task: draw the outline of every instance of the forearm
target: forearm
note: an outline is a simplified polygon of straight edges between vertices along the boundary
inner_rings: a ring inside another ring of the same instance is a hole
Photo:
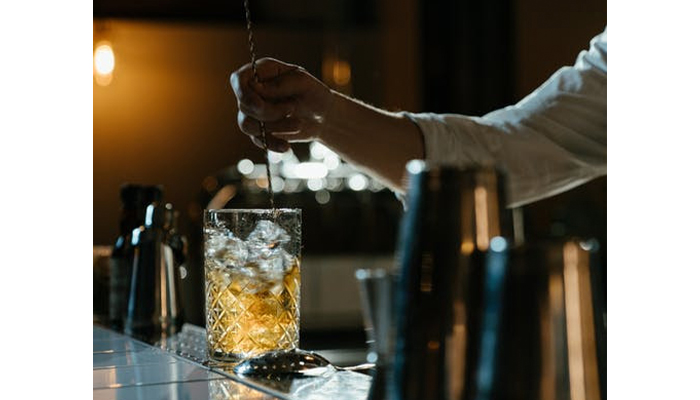
[[[332,102],[322,126],[322,131],[319,136],[319,141],[335,151],[345,160],[361,168],[382,181],[392,189],[401,192],[405,192],[405,164],[412,159],[422,159],[424,155],[423,141],[421,132],[413,122],[399,114],[384,111],[352,99],[333,91]]]

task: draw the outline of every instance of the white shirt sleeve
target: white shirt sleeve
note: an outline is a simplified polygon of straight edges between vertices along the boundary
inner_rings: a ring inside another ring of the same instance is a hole
[[[490,113],[480,118],[454,114],[402,113],[418,125],[424,135],[426,160],[441,164],[456,164],[473,163],[498,167],[506,173],[509,206],[517,206],[554,195],[606,174],[607,120],[607,29],[591,40],[590,49],[580,53],[574,65],[561,68],[536,90],[516,104]]]

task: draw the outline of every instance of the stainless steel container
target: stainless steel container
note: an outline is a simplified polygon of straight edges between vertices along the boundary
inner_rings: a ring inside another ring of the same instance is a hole
[[[546,241],[525,245],[515,250],[511,257],[504,321],[504,330],[501,338],[502,356],[499,361],[499,388],[497,398],[537,399],[546,400],[596,400],[606,398],[606,302],[603,265],[600,260],[598,243],[594,240],[571,239]]]
[[[510,226],[504,200],[503,177],[496,169],[471,167],[435,167],[413,160],[407,167],[410,179],[407,202],[408,208],[403,218],[397,252],[400,279],[396,297],[396,334],[394,362],[388,380],[388,396],[394,399],[455,399],[478,398],[490,389],[479,383],[478,369],[482,362],[479,347],[487,336],[485,332],[493,329],[486,320],[487,311],[502,315],[498,298],[502,293],[505,271],[494,281],[496,298],[492,300],[493,292],[484,289],[490,275],[487,265],[498,257],[499,262],[505,262],[504,258],[492,251],[492,239],[499,238],[499,253],[507,250],[509,233],[504,232],[504,227]],[[487,368],[496,368],[493,362]]]
[[[181,303],[179,281],[179,257],[168,242],[165,228],[169,219],[167,209],[162,205],[150,204],[147,209],[145,222],[144,226],[134,230],[132,238],[134,249],[133,272],[128,300],[128,310],[125,325],[125,333],[129,335],[152,343],[176,333],[180,330],[184,320]]]
[[[503,197],[503,176],[491,168],[434,167],[420,162],[408,166],[410,181],[407,210],[402,221],[397,257],[399,281],[395,297],[395,346],[388,369],[385,398],[406,400],[415,399],[555,399],[576,400],[605,398],[605,301],[604,272],[597,260],[596,241],[569,240],[527,243],[512,248],[511,222]]]

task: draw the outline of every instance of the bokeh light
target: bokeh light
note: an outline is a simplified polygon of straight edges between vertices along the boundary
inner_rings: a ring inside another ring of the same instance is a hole
[[[111,82],[113,73],[115,66],[115,56],[111,44],[107,42],[103,42],[98,44],[94,51],[93,65],[95,81],[100,85],[105,86]]]

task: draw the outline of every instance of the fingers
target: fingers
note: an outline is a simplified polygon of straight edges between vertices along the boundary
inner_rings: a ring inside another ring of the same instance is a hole
[[[270,79],[260,81],[252,85],[260,97],[267,99],[283,99],[287,98],[300,97],[313,89],[314,80],[302,69],[298,67],[285,72]]]
[[[269,134],[265,134],[265,138],[267,142],[267,149],[276,152],[283,153],[290,149],[290,144],[286,141],[275,137]],[[263,143],[262,136],[254,137],[253,141],[255,144],[264,149],[264,145]]]
[[[253,101],[249,102],[241,101],[239,103],[239,111],[257,120],[268,122],[275,121],[290,117],[294,112],[296,108],[296,101],[292,100],[288,100],[276,103],[266,102],[261,99],[258,101]]]
[[[272,58],[262,58],[256,61],[256,67],[259,79],[262,82],[272,79],[287,72],[292,71],[299,69],[299,67],[295,65],[286,63]]]
[[[256,61],[257,74],[260,82],[270,81],[275,79],[290,72],[299,71],[303,71],[300,67],[282,62],[271,58],[264,58]],[[260,83],[255,78],[252,64],[248,63],[231,74],[230,79],[230,83],[237,97],[241,100],[241,98],[251,94],[246,92],[251,88],[256,89],[260,87]]]
[[[271,79],[286,72],[300,68],[292,64],[285,63],[281,61],[271,58],[262,58],[256,61],[256,69],[260,80],[263,81]],[[241,81],[245,82],[254,80],[254,75],[252,65],[253,64],[249,63],[240,68],[231,75],[232,85],[234,77],[241,78]]]
[[[232,77],[232,86],[237,97],[239,110],[248,115],[258,120],[266,121],[276,121],[287,117],[293,113],[296,107],[296,101],[292,99],[286,99],[282,101],[272,102],[263,100],[257,92],[243,83],[240,77]]]
[[[239,111],[240,110],[254,118],[265,122],[278,120],[286,117],[292,114],[296,107],[296,101],[290,98],[270,99],[265,100],[255,89],[256,84],[251,81],[251,72],[246,66],[231,75],[231,85],[238,100]]]
[[[230,75],[230,82],[231,86],[236,96],[240,102],[250,103],[261,99],[253,90],[249,89],[253,75],[252,69],[248,63]]]
[[[265,131],[272,134],[283,133],[292,133],[300,131],[302,129],[302,125],[301,121],[293,117],[289,117],[274,121],[265,122]],[[240,111],[238,112],[238,124],[243,132],[251,136],[258,136],[261,134],[260,121],[253,118]]]
[[[295,132],[273,132],[272,135],[276,138],[284,141],[289,143],[302,142],[307,142],[312,140],[315,138],[302,130]]]
[[[304,81],[304,71],[299,67],[269,58],[264,58],[256,61],[257,74],[260,82],[256,82],[252,66],[249,63],[233,73],[230,78],[230,82],[239,104],[238,124],[242,131],[250,136],[252,141],[259,147],[265,148],[261,138],[260,121],[265,122],[265,127],[268,149],[279,152],[287,151],[290,146],[287,137],[294,138],[302,128],[301,120],[292,116],[296,108],[296,101],[293,97],[305,90]]]
[[[251,63],[247,64],[231,75],[231,85],[238,99],[240,110],[255,119],[266,122],[275,121],[288,117],[300,106],[304,108],[306,95],[313,92],[317,83],[314,78],[300,67],[269,58],[265,58],[256,62],[260,82],[255,81]]]
[[[267,150],[283,153],[289,150],[291,146],[287,141],[277,138],[269,134],[267,134],[265,139],[267,140]],[[263,142],[262,136],[251,136],[251,141],[257,146],[262,149],[265,149],[265,146]]]
[[[292,117],[287,119],[265,123],[265,127],[268,149],[278,152],[284,152],[288,150],[290,146],[287,140],[280,138],[274,136],[276,132],[283,132],[288,133],[300,130],[300,122]],[[248,116],[241,112],[238,112],[238,124],[242,131],[251,137],[254,144],[261,148],[265,148],[261,135],[260,122]]]

